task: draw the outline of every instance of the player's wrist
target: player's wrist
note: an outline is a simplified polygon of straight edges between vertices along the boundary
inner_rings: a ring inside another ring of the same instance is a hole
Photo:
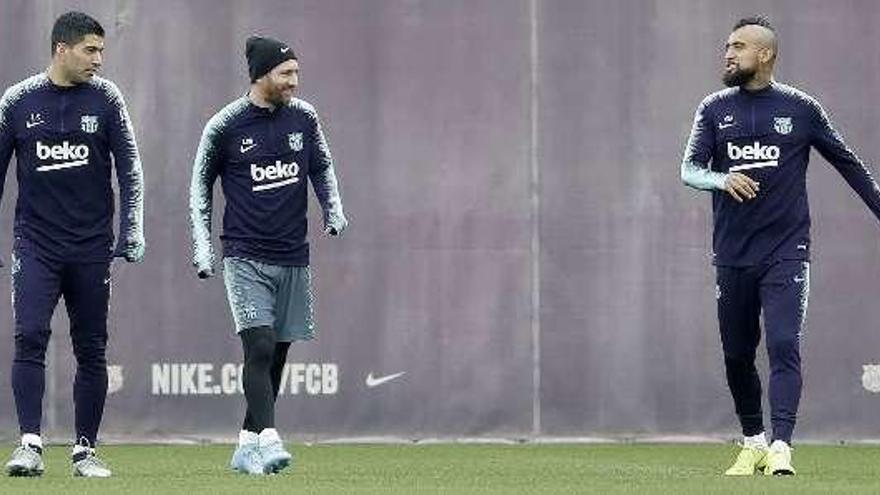
[[[344,215],[336,215],[336,216],[329,218],[325,220],[325,227],[324,231],[331,235],[337,235],[342,233],[348,226],[348,222]]]
[[[198,260],[193,263],[198,277],[203,279],[212,277],[214,274],[214,268],[212,263],[205,261],[198,261]]]

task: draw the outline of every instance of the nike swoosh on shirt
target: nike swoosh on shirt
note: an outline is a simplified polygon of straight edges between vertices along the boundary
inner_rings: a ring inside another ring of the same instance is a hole
[[[281,53],[287,53],[289,51],[289,47],[283,47],[285,48],[281,48]]]
[[[240,147],[240,151],[241,153],[245,153],[249,151],[257,146],[256,144],[251,144],[253,145],[246,146],[242,146]]]
[[[731,127],[735,125],[735,123],[721,124],[720,122],[718,125],[718,129],[721,130]]]
[[[365,380],[365,383],[368,388],[372,388],[378,386],[396,379],[406,374],[406,372],[400,372],[392,374],[379,377],[373,377],[372,372],[369,372]]]
[[[27,123],[26,121],[26,128],[30,129],[31,128],[36,126],[41,125],[45,122],[42,121],[32,122],[28,121]]]

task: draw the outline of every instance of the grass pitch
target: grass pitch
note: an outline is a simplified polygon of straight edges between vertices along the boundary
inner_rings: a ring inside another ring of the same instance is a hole
[[[115,472],[112,480],[74,479],[71,475],[67,447],[51,446],[46,450],[46,474],[40,478],[0,478],[0,493],[65,493],[175,494],[308,493],[408,494],[417,493],[459,494],[564,493],[713,494],[717,493],[880,494],[880,446],[796,446],[792,459],[799,474],[794,478],[754,477],[730,479],[719,474],[732,462],[738,449],[732,445],[618,445],[471,445],[449,444],[443,445],[292,445],[295,461],[293,468],[271,477],[251,477],[233,474],[227,467],[232,447],[219,445],[203,446],[103,446],[100,452]]]

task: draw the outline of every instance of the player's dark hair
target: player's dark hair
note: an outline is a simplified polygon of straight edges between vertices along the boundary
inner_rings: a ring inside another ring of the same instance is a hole
[[[765,28],[773,34],[772,44],[773,54],[773,60],[775,61],[779,51],[779,46],[775,29],[767,16],[759,14],[752,16],[743,18],[737,21],[732,30],[733,32],[743,27],[753,25]]]
[[[93,34],[103,38],[105,33],[103,28],[99,22],[85,13],[75,11],[71,11],[61,15],[54,23],[51,35],[51,49],[53,56],[58,43],[63,43],[69,46],[73,46],[82,41],[85,36]]]
[[[755,16],[746,17],[741,19],[737,21],[733,28],[733,32],[745,26],[754,25],[763,27],[775,33],[775,30],[770,21],[768,17],[763,15],[753,15]]]

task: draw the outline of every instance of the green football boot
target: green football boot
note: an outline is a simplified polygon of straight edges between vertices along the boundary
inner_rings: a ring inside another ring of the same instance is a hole
[[[725,476],[750,476],[765,469],[767,463],[768,449],[762,449],[749,446],[743,446],[734,463],[730,468],[725,471]]]
[[[795,470],[791,463],[791,447],[783,441],[777,440],[772,443],[768,452],[766,466],[764,471],[766,475],[787,476],[792,476],[796,474]]]

